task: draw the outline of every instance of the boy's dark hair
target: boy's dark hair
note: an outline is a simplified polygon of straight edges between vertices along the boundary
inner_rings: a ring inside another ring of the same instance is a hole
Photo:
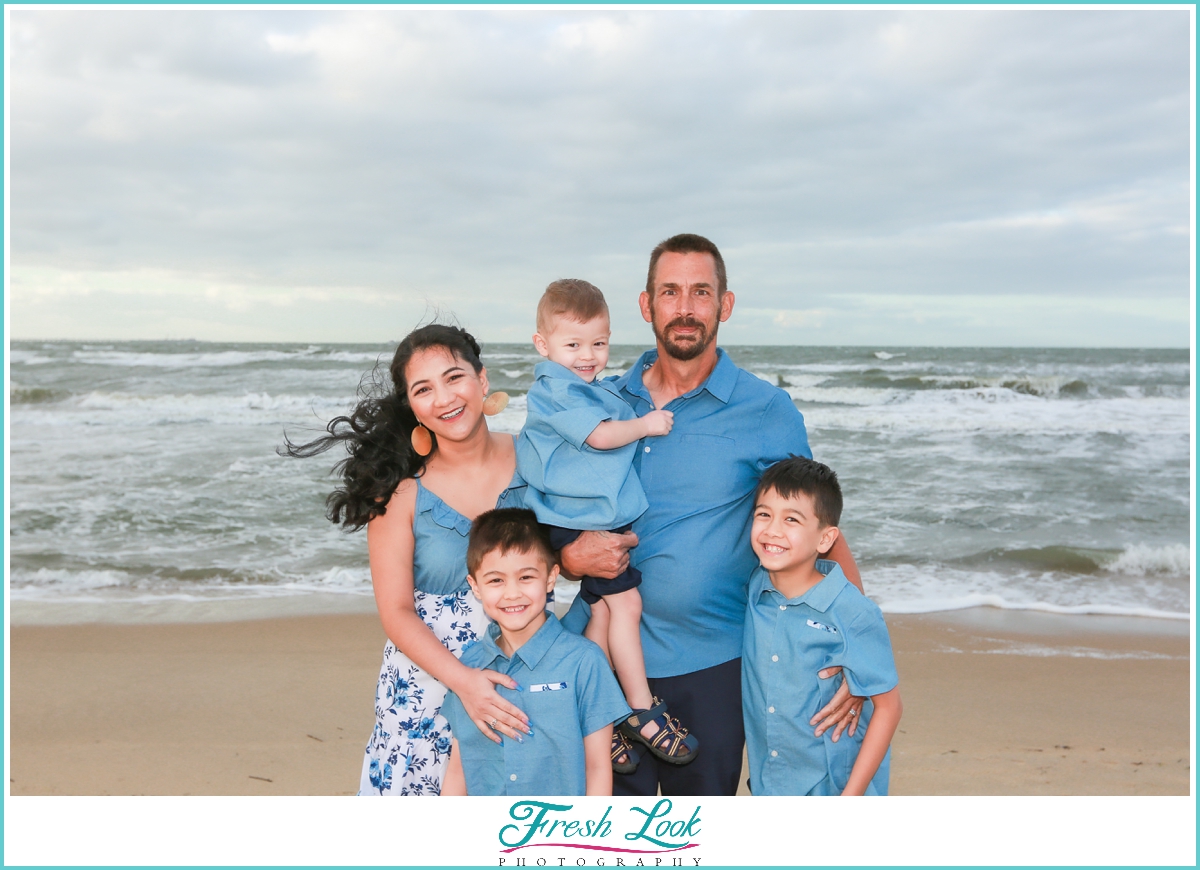
[[[604,296],[600,290],[590,283],[581,279],[559,279],[549,284],[537,306],[537,330],[544,334],[551,330],[556,319],[563,317],[582,323],[586,323],[602,315],[607,317],[609,312]]]
[[[467,555],[468,574],[475,576],[485,555],[498,549],[502,555],[512,551],[523,552],[535,552],[544,558],[548,569],[557,564],[557,557],[550,543],[548,530],[540,524],[532,510],[521,508],[499,508],[481,514],[474,521],[470,531]]]
[[[813,501],[815,515],[822,526],[838,526],[843,506],[842,494],[835,472],[825,465],[808,458],[793,456],[768,468],[761,478],[755,493],[755,503],[766,492],[773,489],[784,499],[790,499],[801,493],[807,494]]]

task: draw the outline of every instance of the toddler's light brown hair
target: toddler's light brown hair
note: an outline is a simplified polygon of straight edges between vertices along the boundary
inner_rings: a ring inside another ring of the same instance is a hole
[[[559,279],[548,285],[537,306],[537,329],[540,334],[545,335],[552,331],[557,320],[566,317],[584,324],[602,315],[607,318],[609,314],[607,304],[601,291],[590,283],[581,279]]]

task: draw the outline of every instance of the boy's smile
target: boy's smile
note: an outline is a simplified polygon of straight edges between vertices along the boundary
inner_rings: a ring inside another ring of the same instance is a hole
[[[553,589],[559,570],[557,565],[547,565],[545,558],[540,552],[507,551],[493,550],[484,555],[474,576],[468,577],[472,590],[489,618],[500,626],[501,634],[498,645],[505,654],[510,656],[535,634],[545,621],[546,595]]]
[[[822,525],[815,513],[812,497],[802,491],[791,498],[785,498],[772,488],[760,496],[755,506],[751,534],[752,549],[780,592],[791,598],[802,594],[818,582],[822,576],[816,571],[815,562],[819,554],[827,552],[837,538],[837,527]]]
[[[590,382],[606,367],[609,356],[610,322],[607,316],[602,315],[585,322],[576,321],[566,317],[560,317],[554,322],[551,330],[545,335],[538,333],[534,335],[534,344],[541,355],[571,370],[585,381]]]

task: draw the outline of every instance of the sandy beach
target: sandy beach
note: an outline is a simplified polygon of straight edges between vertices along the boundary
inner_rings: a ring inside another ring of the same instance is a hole
[[[373,724],[374,686],[384,638],[377,619],[371,615],[338,615],[217,623],[126,625],[14,626],[11,631],[11,795],[349,795],[356,791],[364,743]],[[893,745],[893,795],[1187,795],[1189,788],[1189,641],[1186,624],[1161,620],[1056,617],[983,610],[955,614],[889,617],[905,705],[904,718]]]

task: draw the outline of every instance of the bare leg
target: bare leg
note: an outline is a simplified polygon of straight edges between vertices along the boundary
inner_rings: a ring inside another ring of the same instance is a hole
[[[608,659],[610,667],[612,667],[612,658],[609,647],[609,634],[611,618],[610,611],[603,598],[590,605],[591,615],[583,636],[599,645]]]
[[[640,624],[642,605],[640,593],[634,588],[602,598],[611,614],[608,627],[608,653],[628,703],[634,709],[647,709],[653,705],[653,697],[648,685],[640,636]],[[651,733],[656,732],[658,726],[651,726]]]

